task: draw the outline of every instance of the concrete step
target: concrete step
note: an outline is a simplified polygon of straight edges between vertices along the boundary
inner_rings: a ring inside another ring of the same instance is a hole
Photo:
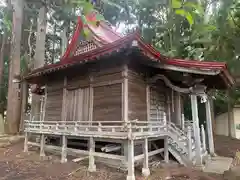
[[[234,158],[220,157],[222,156],[218,156],[214,157],[210,158],[212,159],[207,160],[204,168],[203,171],[209,173],[223,174],[225,170],[226,171],[229,170],[231,166],[233,159]]]

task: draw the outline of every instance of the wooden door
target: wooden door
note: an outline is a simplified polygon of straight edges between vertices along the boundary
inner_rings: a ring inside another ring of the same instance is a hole
[[[163,91],[165,90],[160,90],[159,88],[155,87],[150,87],[150,121],[161,121],[166,122],[167,102],[166,104],[167,99],[166,96],[166,92]]]
[[[89,88],[79,88],[79,89],[67,91],[67,99],[66,103],[67,111],[67,121],[89,121],[89,107],[90,109],[89,103],[90,97]]]

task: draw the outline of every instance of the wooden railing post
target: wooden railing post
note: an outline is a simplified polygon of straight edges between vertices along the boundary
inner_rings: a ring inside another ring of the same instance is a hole
[[[77,132],[78,130],[78,122],[75,122],[74,131]]]
[[[182,112],[181,119],[182,130],[185,130],[185,116]]]
[[[187,136],[188,142],[188,158],[191,162],[192,160],[192,131],[191,126],[188,126]]]
[[[201,125],[201,134],[202,142],[202,146],[205,153],[206,150],[206,139],[205,132],[204,125]]]

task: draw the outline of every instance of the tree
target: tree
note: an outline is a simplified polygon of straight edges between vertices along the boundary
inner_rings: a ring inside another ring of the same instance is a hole
[[[45,52],[46,36],[47,18],[47,10],[45,5],[43,5],[39,10],[37,27],[36,44],[35,56],[33,66],[34,69],[37,68],[44,66],[45,62]],[[35,116],[36,116],[40,114],[41,98],[39,95],[33,94],[32,99],[32,107],[31,105],[32,115]]]
[[[7,110],[7,114],[6,123],[8,128],[7,131],[10,134],[15,134],[17,133],[19,129],[20,117],[20,109],[21,105],[20,94],[19,84],[18,83],[14,83],[14,80],[15,76],[19,76],[20,74],[20,68],[21,46],[22,24],[23,14],[24,0],[12,0],[11,3],[12,3],[13,11],[13,22],[12,33],[11,54],[9,64],[9,72],[8,93],[7,105],[8,104]]]

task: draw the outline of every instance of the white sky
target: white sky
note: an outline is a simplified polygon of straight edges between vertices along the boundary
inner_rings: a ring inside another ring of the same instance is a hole
[[[6,4],[5,0],[0,0],[0,6],[6,6]]]

